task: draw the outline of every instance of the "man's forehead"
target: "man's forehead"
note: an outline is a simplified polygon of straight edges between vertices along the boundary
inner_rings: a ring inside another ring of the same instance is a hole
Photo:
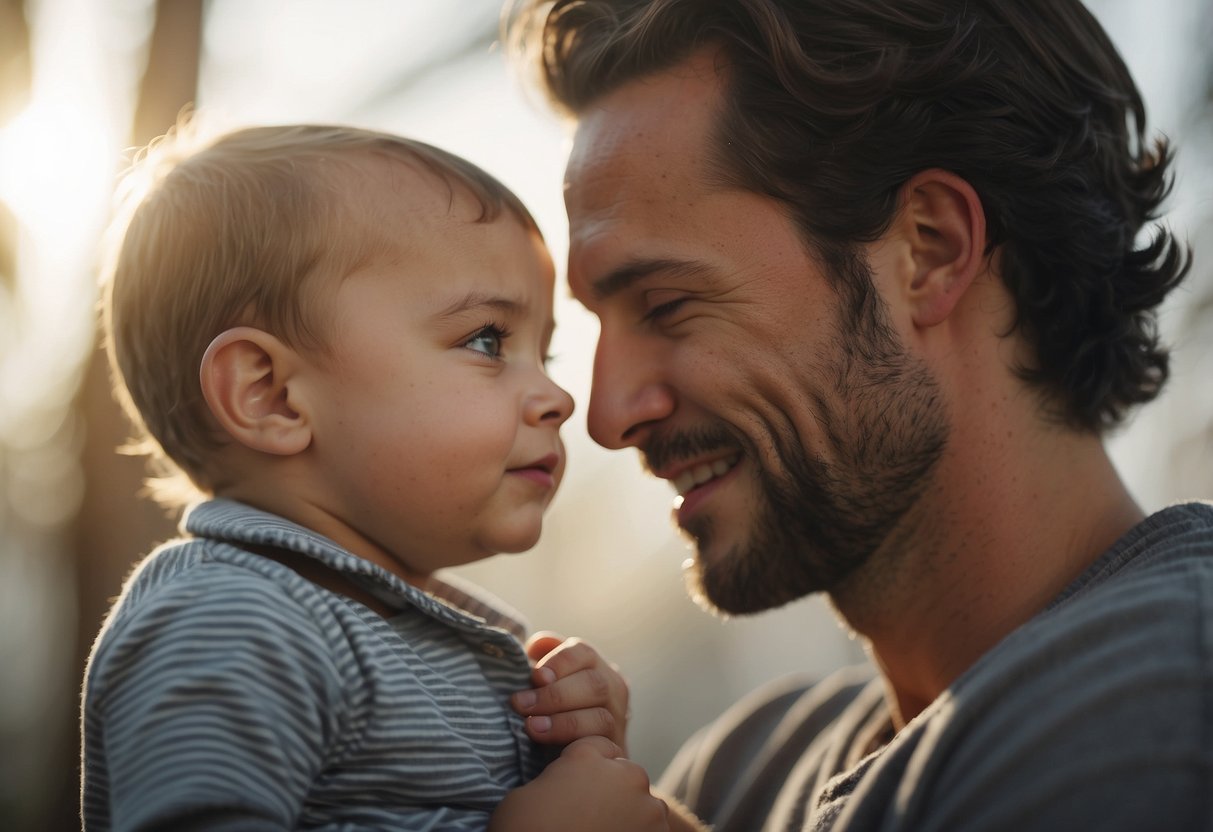
[[[723,75],[715,50],[704,50],[665,70],[638,78],[601,97],[580,115],[566,171],[566,188],[575,187],[580,179],[594,175],[604,166],[617,167],[637,158],[650,160],[665,153],[686,153],[705,142],[722,104]]]
[[[661,72],[633,80],[596,101],[581,116],[566,170],[565,193],[570,239],[567,275],[571,291],[584,302],[597,293],[594,287],[624,263],[670,256],[670,242],[681,233],[678,227],[688,204],[696,203],[719,186],[710,173],[712,131],[722,102],[722,79],[714,53],[705,51]]]

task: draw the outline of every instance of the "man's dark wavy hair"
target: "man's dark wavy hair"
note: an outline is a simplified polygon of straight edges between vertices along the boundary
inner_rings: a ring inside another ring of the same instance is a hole
[[[1131,75],[1101,26],[1077,0],[534,0],[513,16],[511,35],[524,52],[537,53],[544,84],[555,104],[574,115],[619,85],[678,63],[700,47],[717,46],[725,58],[729,88],[715,139],[718,166],[729,184],[772,197],[788,205],[812,247],[829,263],[882,235],[896,211],[898,188],[917,172],[932,167],[952,171],[975,187],[986,213],[990,252],[1001,248],[1001,276],[1017,303],[1017,326],[1035,348],[1035,363],[1018,371],[1043,392],[1061,420],[1094,432],[1119,424],[1131,406],[1154,399],[1168,376],[1168,352],[1159,342],[1155,309],[1189,269],[1189,250],[1158,225],[1143,244],[1138,233],[1153,220],[1170,189],[1172,152],[1164,137],[1148,143],[1144,105]]]

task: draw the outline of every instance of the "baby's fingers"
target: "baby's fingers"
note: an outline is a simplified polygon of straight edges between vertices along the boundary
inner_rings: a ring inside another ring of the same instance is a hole
[[[555,744],[565,743],[581,737],[596,735],[605,736],[623,746],[626,732],[627,685],[618,674],[600,665],[580,670],[534,689],[521,691],[513,695],[513,707],[522,715],[528,717],[528,732],[536,741]]]
[[[546,715],[529,716],[526,721],[526,730],[534,741],[542,744],[563,745],[588,737],[606,738],[623,748],[622,737],[617,736],[617,725],[614,717],[609,710],[600,707],[556,713],[550,716]]]
[[[549,744],[564,744],[580,738],[594,735],[607,737],[621,746],[625,745],[629,692],[626,682],[615,667],[604,659],[593,647],[577,638],[564,639],[553,632],[538,633],[527,645],[528,655],[537,662],[533,672],[534,688],[513,694],[512,705],[516,711],[527,718],[528,733],[538,742]]]
[[[550,634],[534,637],[528,645],[528,653],[535,662],[535,679],[537,683],[545,684],[558,679],[563,679],[581,671],[593,668],[602,668],[606,671],[616,672],[592,646],[576,637],[560,640],[553,645],[556,637]]]
[[[528,656],[532,662],[538,662],[551,652],[559,647],[565,641],[565,637],[552,631],[540,631],[533,634],[528,640],[525,647]]]
[[[515,709],[522,715],[548,715],[598,706],[626,712],[628,695],[627,686],[622,677],[613,671],[599,667],[589,667],[558,678],[547,676],[539,687],[517,692],[512,697]],[[550,673],[550,669],[538,668],[535,676],[545,676],[545,669]]]

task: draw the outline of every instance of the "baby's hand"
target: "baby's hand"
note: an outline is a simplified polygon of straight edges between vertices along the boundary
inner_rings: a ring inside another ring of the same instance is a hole
[[[665,802],[651,794],[649,780],[642,767],[622,757],[622,749],[600,736],[581,738],[570,745],[535,780],[510,792],[496,809],[490,821],[489,832],[565,832],[570,829],[587,832],[670,832],[670,812]]]
[[[564,745],[586,736],[602,736],[614,742],[626,754],[626,733],[628,709],[628,687],[618,670],[589,645],[577,638],[566,639],[551,633],[537,633],[527,643],[527,655],[536,663],[531,678],[536,687],[513,694],[512,703],[516,711],[527,718],[527,732],[538,743]]]

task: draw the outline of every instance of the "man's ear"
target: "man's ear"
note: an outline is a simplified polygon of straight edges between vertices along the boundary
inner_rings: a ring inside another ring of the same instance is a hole
[[[277,455],[289,455],[301,452],[311,444],[311,431],[306,415],[295,408],[291,395],[292,374],[299,365],[299,354],[276,337],[256,328],[243,326],[229,329],[215,337],[205,352],[200,365],[200,380],[202,392],[210,410],[225,432],[238,442],[254,450]]]
[[[976,191],[962,178],[943,170],[931,169],[916,174],[902,188],[904,230],[908,237],[913,268],[908,294],[913,321],[918,327],[929,327],[941,323],[949,316],[976,276],[986,268],[986,239],[984,210]]]

